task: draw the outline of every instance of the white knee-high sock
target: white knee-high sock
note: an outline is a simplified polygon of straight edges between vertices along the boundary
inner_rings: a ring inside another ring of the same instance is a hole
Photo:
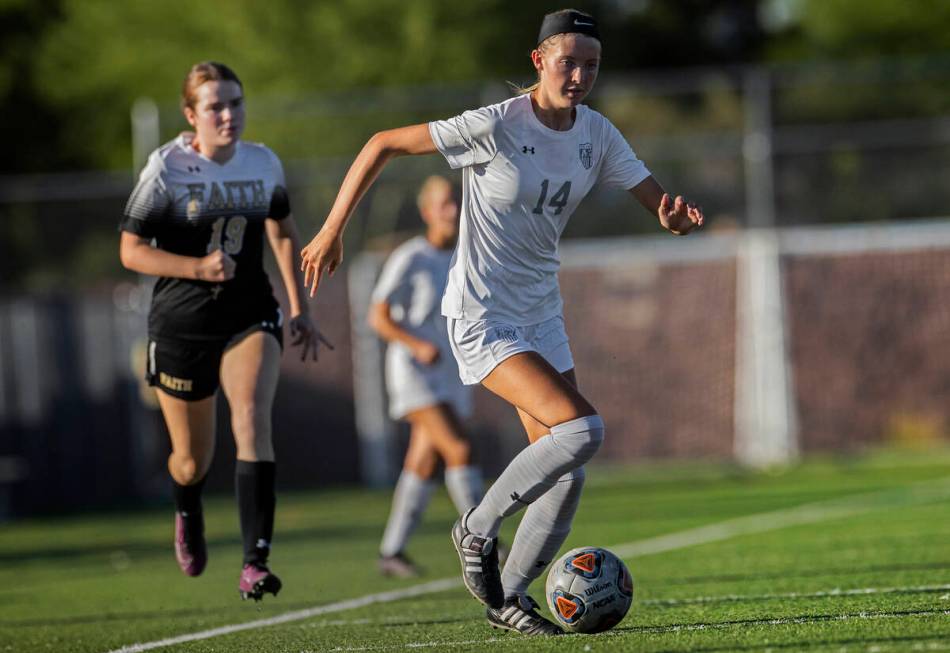
[[[450,497],[459,513],[463,514],[480,502],[484,492],[482,475],[478,467],[467,465],[445,469],[445,482]]]
[[[580,467],[562,476],[551,489],[528,507],[518,528],[501,577],[506,597],[524,594],[532,581],[541,575],[556,555],[571,530],[571,524],[578,506],[585,476],[584,469]]]
[[[496,537],[503,519],[532,503],[555,485],[556,481],[567,473],[585,464],[598,450],[604,436],[604,424],[599,414],[575,419],[552,427],[550,435],[541,438],[521,451],[511,462],[488,491],[483,499],[468,517],[466,524],[469,530],[478,536],[491,538]]]
[[[420,477],[411,471],[403,470],[399,478],[394,492],[391,510],[380,548],[380,555],[389,556],[402,552],[411,534],[418,524],[424,511],[428,504],[433,490],[433,482]]]

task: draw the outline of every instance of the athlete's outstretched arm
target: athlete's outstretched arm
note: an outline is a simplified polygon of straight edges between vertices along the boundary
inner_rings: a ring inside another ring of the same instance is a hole
[[[234,277],[236,264],[231,257],[219,249],[203,257],[192,257],[175,254],[151,246],[150,240],[128,231],[122,231],[120,241],[120,262],[128,269],[142,274],[165,277],[172,277],[215,282],[227,281]]]
[[[629,191],[647,210],[658,216],[661,225],[675,235],[684,235],[703,225],[704,217],[702,208],[678,195],[674,200],[653,177],[649,176]]]
[[[281,220],[265,219],[265,230],[276,260],[288,297],[291,318],[289,324],[292,341],[292,346],[302,346],[301,360],[306,360],[308,354],[312,354],[313,360],[318,360],[318,348],[322,343],[332,350],[333,346],[322,334],[312,321],[308,309],[308,300],[306,294],[306,288],[297,270],[295,258],[299,249],[299,237],[293,217],[289,215]]]
[[[426,124],[419,124],[377,133],[366,143],[346,174],[333,206],[323,226],[301,253],[301,268],[304,272],[304,285],[310,287],[310,296],[315,294],[324,270],[332,274],[342,261],[342,236],[346,225],[358,203],[391,158],[404,155],[430,154],[437,151]]]
[[[404,345],[419,362],[425,365],[430,365],[438,361],[440,354],[438,346],[429,341],[415,336],[398,324],[391,316],[391,306],[386,300],[371,304],[367,320],[370,326],[381,338],[388,342],[398,342]]]

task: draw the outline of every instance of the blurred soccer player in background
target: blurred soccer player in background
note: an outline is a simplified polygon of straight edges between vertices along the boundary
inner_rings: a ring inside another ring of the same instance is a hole
[[[411,433],[402,471],[396,486],[389,518],[380,547],[379,569],[383,574],[404,577],[416,576],[420,571],[405,553],[407,541],[420,520],[433,491],[432,477],[441,458],[445,465],[445,482],[451,498],[461,515],[481,501],[483,486],[480,470],[470,464],[470,447],[464,436],[461,421],[471,414],[471,390],[460,382],[458,368],[450,348],[445,320],[439,309],[458,235],[459,205],[452,184],[442,176],[432,176],[425,180],[418,194],[417,205],[426,227],[425,235],[412,238],[393,251],[385,265],[373,293],[369,319],[370,326],[387,342],[385,377],[391,418],[410,422]]]
[[[275,509],[275,461],[271,430],[271,411],[278,380],[282,341],[283,318],[262,263],[265,232],[276,259],[289,298],[293,344],[302,346],[302,358],[316,357],[319,343],[327,344],[309,317],[305,289],[296,270],[297,232],[291,215],[281,162],[265,145],[240,141],[245,124],[243,87],[235,72],[221,63],[205,62],[192,66],[183,83],[182,109],[194,132],[186,132],[152,153],[128,202],[121,226],[120,257],[125,268],[157,277],[148,320],[147,381],[155,387],[173,447],[168,462],[176,508],[174,545],[178,565],[187,576],[199,576],[208,562],[200,494],[215,450],[215,397],[220,383],[229,404],[237,455],[235,478],[244,550],[238,589],[242,597],[260,600],[266,591],[276,595],[282,583],[268,568]]]
[[[537,612],[537,603],[526,594],[528,585],[545,571],[569,533],[584,480],[583,465],[597,452],[604,438],[604,422],[578,388],[562,313],[562,302],[557,279],[559,239],[568,219],[596,183],[626,189],[673,234],[686,234],[704,223],[701,209],[679,196],[671,198],[636,156],[622,135],[605,117],[581,104],[597,78],[601,55],[600,33],[594,17],[570,9],[545,15],[531,59],[539,81],[514,98],[444,120],[381,132],[371,138],[351,166],[324,226],[302,252],[307,281],[314,293],[325,270],[332,273],[342,260],[342,232],[357,203],[389,160],[400,155],[441,153],[453,169],[463,169],[463,192],[459,241],[442,304],[453,351],[465,384],[479,383],[516,407],[531,443],[514,458],[477,506],[459,519],[452,532],[467,589],[487,607],[489,624],[529,635],[560,634],[561,630]],[[502,574],[498,570],[497,535],[503,519],[527,507]]]

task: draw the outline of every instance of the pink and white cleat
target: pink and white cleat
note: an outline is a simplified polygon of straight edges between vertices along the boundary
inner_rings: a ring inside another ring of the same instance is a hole
[[[251,598],[259,602],[263,597],[264,593],[268,592],[276,596],[282,586],[280,579],[269,570],[265,565],[256,563],[244,564],[239,581],[239,592],[243,600]]]
[[[176,559],[182,572],[188,576],[195,577],[202,573],[207,563],[207,552],[204,534],[203,516],[200,512],[192,513],[176,512],[175,519],[175,538],[174,543]]]

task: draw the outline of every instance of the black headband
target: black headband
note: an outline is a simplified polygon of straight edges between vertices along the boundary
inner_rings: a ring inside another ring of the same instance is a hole
[[[559,12],[545,16],[538,35],[538,45],[553,35],[564,33],[577,33],[586,35],[600,40],[600,35],[595,19],[588,14],[574,10],[570,10],[563,12]]]

